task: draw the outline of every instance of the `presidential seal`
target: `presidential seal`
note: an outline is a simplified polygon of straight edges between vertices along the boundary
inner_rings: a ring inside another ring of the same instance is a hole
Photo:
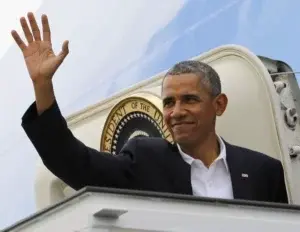
[[[144,98],[138,97],[130,97],[119,102],[111,111],[107,119],[103,129],[101,140],[100,151],[108,152],[114,155],[119,153],[124,145],[128,140],[138,136],[151,137],[160,137],[165,139],[171,142],[173,142],[172,136],[169,131],[163,120],[163,115],[159,108],[157,107],[151,102]]]

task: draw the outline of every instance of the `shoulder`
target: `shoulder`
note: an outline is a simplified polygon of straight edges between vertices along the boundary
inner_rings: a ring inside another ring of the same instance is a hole
[[[166,140],[161,138],[151,137],[136,137],[131,139],[123,146],[123,147],[119,154],[122,155],[129,155],[133,161],[134,159],[136,163],[137,162],[145,162],[149,164],[153,162],[160,162],[170,153],[174,147],[173,145]]]
[[[244,147],[231,144],[230,144],[226,142],[226,148],[228,148],[228,152],[232,152],[233,154],[238,156],[240,158],[245,162],[252,165],[259,166],[278,167],[282,166],[281,165],[281,162],[277,159],[269,155],[262,152],[257,151],[247,148]]]
[[[167,149],[172,149],[172,144],[166,140],[162,138],[156,137],[135,137],[127,141],[122,150],[128,150],[128,149],[132,151],[142,150],[145,151],[151,151],[156,153],[161,151],[165,151]]]
[[[168,148],[173,145],[172,144],[166,140],[162,138],[156,137],[135,137],[127,142],[126,144],[129,145],[133,145],[138,148],[147,149],[151,148],[152,149],[158,148],[160,149],[164,148]]]

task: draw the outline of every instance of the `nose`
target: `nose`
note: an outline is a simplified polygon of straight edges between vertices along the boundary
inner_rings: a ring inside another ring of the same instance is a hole
[[[183,107],[180,103],[181,102],[176,102],[176,103],[173,108],[171,113],[171,117],[176,118],[180,118],[184,116],[185,115],[185,111]]]

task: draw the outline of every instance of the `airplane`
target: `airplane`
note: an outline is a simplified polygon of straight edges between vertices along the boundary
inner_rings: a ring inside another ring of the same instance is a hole
[[[37,164],[37,174],[35,184],[35,193],[37,209],[36,213],[4,229],[3,231],[148,231],[199,231],[199,226],[210,231],[269,231],[273,230],[296,231],[300,225],[300,130],[299,125],[300,101],[300,92],[295,73],[287,63],[255,54],[247,48],[239,45],[230,44],[217,47],[191,58],[208,63],[219,73],[224,91],[228,96],[229,104],[225,114],[217,120],[217,132],[229,142],[262,152],[281,161],[284,168],[289,204],[283,204],[197,197],[172,194],[113,189],[88,186],[82,190],[76,191],[67,185],[45,168],[40,160]],[[173,139],[162,120],[162,108],[160,95],[162,78],[164,71],[115,94],[97,103],[68,116],[67,123],[73,134],[85,144],[96,149],[109,152],[114,156],[126,142],[136,136],[153,136],[165,138],[172,143]],[[242,178],[249,178],[248,173],[241,173]],[[113,117],[119,117],[116,123]]]

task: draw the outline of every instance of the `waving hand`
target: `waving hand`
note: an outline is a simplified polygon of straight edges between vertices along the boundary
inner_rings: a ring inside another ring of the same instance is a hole
[[[27,67],[28,71],[33,82],[46,81],[52,78],[55,72],[68,54],[68,41],[63,42],[62,51],[57,55],[55,55],[52,48],[51,39],[51,34],[48,19],[46,15],[42,16],[42,38],[41,36],[41,32],[38,26],[35,18],[32,13],[28,13],[28,20],[30,24],[30,29],[25,18],[23,16],[20,20],[22,28],[28,44],[26,45],[15,30],[12,31],[12,35],[17,44],[23,53],[24,57]]]
[[[17,32],[14,30],[11,32],[12,36],[17,44],[21,50],[23,54],[28,71],[33,83],[36,99],[36,106],[38,114],[40,114],[50,107],[54,103],[55,98],[52,81],[52,77],[56,71],[62,63],[69,52],[68,45],[68,41],[65,41],[62,46],[62,51],[57,55],[55,55],[52,48],[50,26],[46,15],[42,15],[42,36],[33,13],[28,13],[28,19],[30,26],[30,28],[24,16],[20,20],[21,24],[27,43],[26,45]]]

